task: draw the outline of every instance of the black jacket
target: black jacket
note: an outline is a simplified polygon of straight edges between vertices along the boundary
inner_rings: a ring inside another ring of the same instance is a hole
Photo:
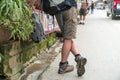
[[[70,0],[72,6],[77,7],[77,4],[76,0]]]

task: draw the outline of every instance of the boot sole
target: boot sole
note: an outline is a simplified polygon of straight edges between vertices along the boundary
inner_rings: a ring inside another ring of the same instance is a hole
[[[85,59],[83,59],[79,61],[78,60],[77,67],[77,73],[79,77],[83,75],[85,72],[85,67],[84,67],[87,62],[87,59],[83,58]]]

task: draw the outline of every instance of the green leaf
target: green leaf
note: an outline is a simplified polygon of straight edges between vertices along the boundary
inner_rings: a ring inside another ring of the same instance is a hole
[[[30,38],[31,33],[33,30],[33,24],[32,26],[31,21],[32,9],[31,11],[30,7],[28,7],[25,1],[27,0],[0,0],[0,22],[4,23],[4,24],[11,32],[11,37],[15,39],[18,38],[20,39],[18,40],[26,40]]]

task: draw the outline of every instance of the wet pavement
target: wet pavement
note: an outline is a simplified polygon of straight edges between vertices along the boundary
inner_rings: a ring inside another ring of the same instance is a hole
[[[50,49],[45,52],[47,53],[42,54],[36,58],[35,57],[32,63],[31,61],[31,65],[30,63],[27,68],[25,68],[24,72],[25,70],[24,75],[23,73],[19,79],[20,80],[38,80],[42,74],[43,72],[44,74],[44,72],[49,66],[55,58],[59,53],[61,51],[58,51],[62,49],[60,49],[61,47],[61,42],[59,42],[59,39]]]

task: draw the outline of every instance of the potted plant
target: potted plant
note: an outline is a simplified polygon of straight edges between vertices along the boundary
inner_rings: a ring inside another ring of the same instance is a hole
[[[5,35],[6,34],[8,35],[6,40],[10,39],[10,38],[14,39],[23,40],[28,40],[30,37],[30,35],[33,30],[33,26],[31,22],[31,17],[32,11],[29,7],[26,2],[26,0],[0,0],[0,37],[1,35],[0,39],[4,39],[2,38],[6,36],[1,37],[3,36],[1,34]],[[0,40],[0,41],[4,41],[2,40]]]

